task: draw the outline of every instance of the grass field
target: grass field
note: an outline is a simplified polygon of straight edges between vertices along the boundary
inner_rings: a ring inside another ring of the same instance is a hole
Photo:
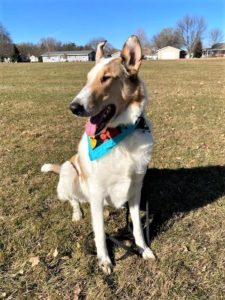
[[[135,255],[124,255],[125,251],[115,247],[110,250],[115,264],[113,275],[106,276],[97,267],[96,257],[87,252],[87,243],[93,249],[92,241],[86,237],[91,230],[89,206],[83,205],[85,218],[76,224],[72,222],[72,210],[69,204],[58,201],[56,195],[57,177],[51,174],[45,175],[40,173],[40,167],[45,162],[62,162],[73,155],[82,132],[85,121],[74,117],[67,108],[69,103],[85,82],[87,72],[92,65],[87,63],[31,64],[0,64],[1,79],[0,88],[0,211],[0,299],[26,300],[35,299],[53,300],[86,299],[163,299],[167,300],[186,299],[224,299],[225,291],[225,261],[224,257],[225,235],[225,60],[164,61],[155,61],[142,63],[141,76],[145,81],[151,98],[146,111],[153,123],[155,142],[153,158],[146,176],[143,191],[143,199],[149,199],[151,208],[151,246],[159,260],[154,263],[145,261]],[[125,225],[124,210],[106,209],[105,218],[107,233],[119,233]]]

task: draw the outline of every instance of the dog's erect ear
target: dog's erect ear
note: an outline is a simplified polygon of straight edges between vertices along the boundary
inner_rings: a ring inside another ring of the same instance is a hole
[[[127,71],[131,76],[137,74],[141,64],[142,55],[142,51],[140,42],[137,36],[133,35],[128,38],[128,39],[125,43],[121,52],[122,63],[125,67]]]
[[[104,49],[106,43],[107,43],[106,39],[105,41],[101,42],[97,45],[96,56],[96,64],[99,62],[102,57],[104,57]]]

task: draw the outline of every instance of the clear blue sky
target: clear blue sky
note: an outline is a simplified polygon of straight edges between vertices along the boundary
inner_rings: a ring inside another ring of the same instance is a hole
[[[188,14],[202,16],[204,17],[208,25],[207,29],[218,27],[225,32],[225,0],[145,0],[111,0],[109,1],[97,0],[6,0],[0,0],[0,21],[7,29],[15,43],[24,42],[37,42],[44,37],[53,37],[64,42],[71,41],[79,45],[87,43],[91,38],[103,36],[116,47],[120,48],[127,37],[139,28],[143,28],[149,37],[151,37],[165,27],[174,27],[179,19]]]

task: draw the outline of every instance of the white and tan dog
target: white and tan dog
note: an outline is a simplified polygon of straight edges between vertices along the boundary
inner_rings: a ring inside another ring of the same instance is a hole
[[[99,159],[91,160],[89,154],[88,136],[99,135],[107,128],[118,128],[118,126],[136,126],[140,117],[144,120],[144,109],[147,99],[146,91],[143,83],[137,75],[141,64],[142,54],[140,42],[136,36],[130,36],[124,45],[119,58],[104,58],[104,42],[98,45],[96,56],[96,64],[88,74],[87,83],[70,104],[70,108],[75,115],[89,118],[85,130],[78,147],[78,153],[60,166],[53,164],[46,164],[42,166],[42,171],[47,172],[51,171],[59,173],[59,181],[57,189],[59,200],[69,200],[73,207],[73,220],[77,221],[83,216],[78,203],[86,200],[90,203],[93,227],[99,263],[104,272],[110,274],[112,267],[106,245],[103,214],[104,203],[119,208],[128,201],[132,221],[135,241],[144,259],[155,259],[154,255],[144,241],[140,217],[139,206],[143,179],[151,156],[153,142],[149,121],[144,121],[148,131],[137,127],[106,154]]]

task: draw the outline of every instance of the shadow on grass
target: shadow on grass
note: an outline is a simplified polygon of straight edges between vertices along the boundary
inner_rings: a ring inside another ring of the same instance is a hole
[[[171,227],[176,220],[189,212],[202,207],[217,200],[219,198],[225,195],[225,166],[209,166],[204,167],[173,169],[148,169],[144,179],[141,200],[141,210],[145,212],[147,200],[149,203],[149,214],[150,218],[149,233],[149,240],[152,241],[157,235]],[[109,236],[108,234],[107,244],[110,256],[115,264],[114,248],[120,243],[120,248],[124,240],[130,240],[133,246],[120,258],[116,260],[124,259],[130,255],[138,254],[138,251],[135,247],[132,231],[132,225],[130,221],[128,228],[120,228],[114,236]],[[145,237],[147,232],[145,224],[146,219],[145,215],[142,219],[143,227],[145,230]],[[114,237],[117,241],[113,241]]]
[[[217,200],[219,198],[225,195],[225,166],[207,166],[203,167],[174,169],[148,169],[145,177],[142,192],[141,207],[142,211],[146,206],[146,201],[149,201],[150,215],[152,220],[150,223],[150,238],[151,242],[162,230],[165,230],[173,224],[173,220],[178,216],[181,216],[189,212],[202,207]]]

